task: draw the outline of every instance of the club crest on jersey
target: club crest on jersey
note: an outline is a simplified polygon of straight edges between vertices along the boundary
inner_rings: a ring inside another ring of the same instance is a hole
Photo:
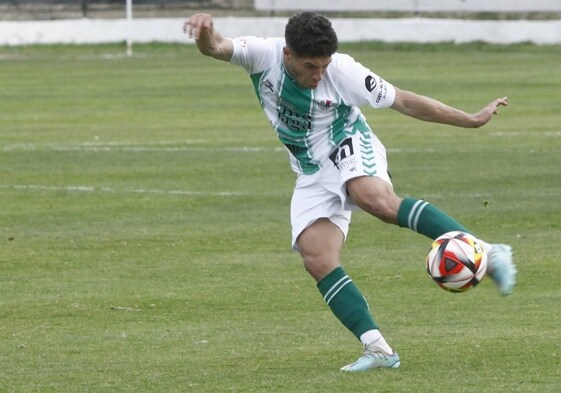
[[[333,102],[330,100],[321,100],[318,104],[319,107],[323,110],[327,110],[332,106]]]

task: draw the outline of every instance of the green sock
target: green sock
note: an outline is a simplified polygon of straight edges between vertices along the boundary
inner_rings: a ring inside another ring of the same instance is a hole
[[[317,286],[334,315],[341,321],[344,326],[348,329],[360,340],[360,336],[367,331],[378,328],[370,313],[368,305],[364,297],[345,272],[342,267],[337,267],[319,282]]]
[[[409,198],[405,198],[399,207],[397,220],[399,226],[408,228],[432,239],[435,239],[446,232],[455,231],[461,231],[470,233],[467,229],[451,217],[433,205],[425,201]]]

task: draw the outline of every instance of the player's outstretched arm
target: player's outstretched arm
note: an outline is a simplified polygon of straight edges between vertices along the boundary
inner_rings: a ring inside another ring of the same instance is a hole
[[[220,60],[228,61],[232,58],[233,52],[233,44],[231,40],[223,37],[218,31],[214,29],[213,15],[201,13],[190,16],[184,23],[183,30],[190,38],[194,38],[199,49],[202,54],[213,57]]]
[[[492,101],[476,113],[470,114],[463,111],[447,105],[437,100],[408,91],[401,90],[396,88],[396,98],[391,108],[399,112],[417,119],[432,122],[439,123],[468,128],[478,128],[488,123],[493,115],[498,113],[499,106],[508,106],[508,97],[498,98]]]

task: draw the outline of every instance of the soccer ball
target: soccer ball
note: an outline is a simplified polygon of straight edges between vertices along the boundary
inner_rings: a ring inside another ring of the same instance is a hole
[[[426,258],[426,268],[429,275],[437,285],[446,290],[452,292],[463,292],[479,284],[486,272],[488,256],[481,241],[472,235],[459,231],[453,231],[444,234],[434,240]]]

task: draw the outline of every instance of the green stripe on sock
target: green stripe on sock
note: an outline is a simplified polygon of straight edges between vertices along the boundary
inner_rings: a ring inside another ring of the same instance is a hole
[[[446,232],[455,231],[461,231],[471,233],[463,226],[458,222],[435,206],[425,201],[411,198],[405,198],[399,207],[397,220],[399,226],[408,228],[432,239],[435,239]]]
[[[368,305],[364,297],[356,286],[341,267],[337,267],[317,284],[318,288],[324,299],[334,314],[341,322],[344,326],[348,329],[359,339],[362,334],[369,330],[378,329],[376,324],[370,313]]]

